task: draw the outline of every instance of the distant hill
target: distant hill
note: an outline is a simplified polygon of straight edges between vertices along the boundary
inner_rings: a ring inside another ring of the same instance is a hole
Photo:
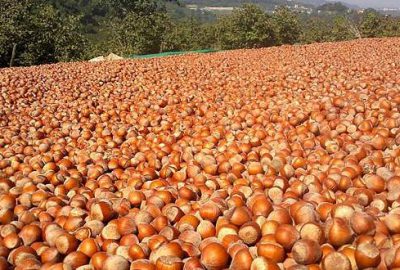
[[[351,1],[345,0],[180,0],[180,2],[184,4],[195,5],[202,7],[208,6],[209,7],[233,7],[240,6],[246,3],[251,3],[259,5],[264,7],[271,8],[276,6],[283,5],[292,6],[299,5],[307,7],[318,7],[327,4],[341,3],[344,6],[355,9],[360,7]]]
[[[315,6],[319,6],[324,4],[327,2],[323,0],[296,0],[293,2],[297,2],[306,4]]]
[[[188,5],[197,5],[201,7],[206,7],[204,6],[213,7],[217,6],[222,7],[233,7],[240,6],[246,3],[251,3],[259,5],[264,7],[271,8],[282,5],[294,6],[295,5],[314,6],[318,6],[327,2],[323,0],[181,0],[182,3]]]
[[[347,5],[343,4],[340,2],[334,2],[330,3],[327,3],[317,7],[317,10],[327,12],[337,12],[342,13],[347,11],[349,7]]]
[[[398,0],[341,0],[351,5],[356,6],[363,8],[377,8],[375,9],[387,8],[400,9],[400,1]],[[334,0],[328,0],[331,1],[336,1]]]

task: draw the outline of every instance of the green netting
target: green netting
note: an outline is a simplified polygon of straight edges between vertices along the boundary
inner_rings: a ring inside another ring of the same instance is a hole
[[[195,53],[210,53],[219,51],[220,50],[208,49],[202,49],[204,50],[185,51],[174,51],[159,53],[155,54],[137,55],[136,54],[128,55],[127,58],[137,58],[141,59],[146,58],[155,58],[169,56],[186,54]]]

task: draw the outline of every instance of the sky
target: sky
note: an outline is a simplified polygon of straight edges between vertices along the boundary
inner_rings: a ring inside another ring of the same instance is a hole
[[[362,7],[367,7],[384,8],[382,7],[400,8],[400,0],[342,0],[343,2],[347,2],[347,3],[356,5]]]

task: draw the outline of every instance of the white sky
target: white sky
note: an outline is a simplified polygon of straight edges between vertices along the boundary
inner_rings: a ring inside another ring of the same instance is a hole
[[[381,7],[379,8],[386,7],[391,7],[400,8],[400,0],[341,0],[344,2],[348,2],[346,3],[357,5],[361,7]],[[334,1],[333,0],[329,0],[332,1]]]

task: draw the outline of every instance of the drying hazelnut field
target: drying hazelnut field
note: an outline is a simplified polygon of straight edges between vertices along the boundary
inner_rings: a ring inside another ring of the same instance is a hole
[[[221,269],[252,270],[307,269],[311,270],[400,269],[400,38],[385,39],[363,39],[355,41],[188,55],[142,60],[127,60],[97,63],[67,63],[0,70],[0,269],[87,270],[174,270]]]

